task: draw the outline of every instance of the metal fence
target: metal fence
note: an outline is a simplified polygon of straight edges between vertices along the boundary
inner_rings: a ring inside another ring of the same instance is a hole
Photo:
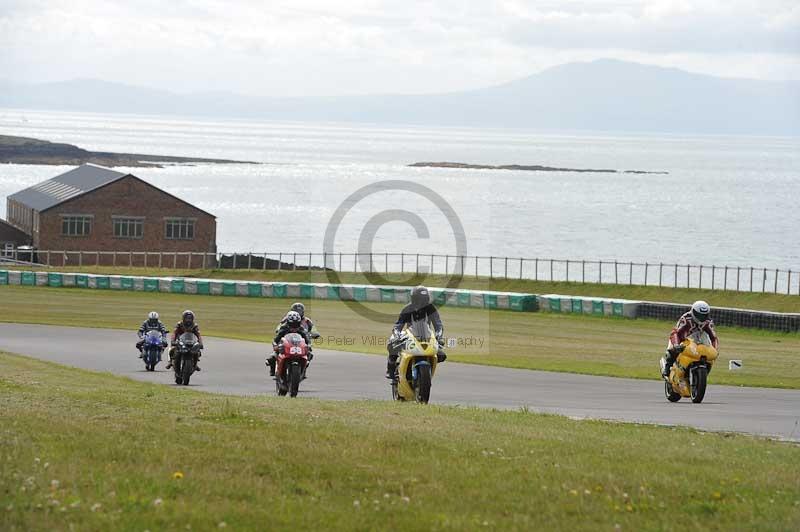
[[[700,265],[603,260],[584,260],[480,256],[461,256],[433,254],[383,253],[315,253],[311,252],[253,253],[231,252],[227,253],[85,251],[15,250],[9,259],[34,262],[48,266],[107,266],[185,269],[239,269],[289,271],[327,269],[342,272],[400,274],[427,274],[561,282],[656,286],[680,288],[696,288],[800,295],[800,271],[750,266]]]

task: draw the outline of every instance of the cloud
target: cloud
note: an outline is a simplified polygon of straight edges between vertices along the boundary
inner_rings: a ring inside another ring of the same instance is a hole
[[[81,77],[94,77],[177,90],[227,89],[252,93],[282,95],[333,94],[376,92],[437,92],[478,87],[506,81],[561,62],[610,56],[733,76],[800,77],[800,4],[794,1],[719,1],[657,0],[539,1],[503,0],[498,2],[353,0],[274,0],[266,4],[260,1],[181,0],[99,1],[0,0],[0,72],[24,80],[51,80]]]

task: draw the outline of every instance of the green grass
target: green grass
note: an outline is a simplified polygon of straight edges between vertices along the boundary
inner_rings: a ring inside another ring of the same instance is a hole
[[[587,283],[492,279],[467,276],[458,284],[462,288],[544,294],[550,293],[681,303],[689,304],[698,299],[705,299],[714,306],[766,310],[778,312],[800,312],[800,297],[796,295],[774,294],[629,285],[616,285]],[[330,282],[325,272],[317,271],[291,271],[229,270],[195,270],[113,267],[69,267],[58,271],[66,271],[126,275],[165,276],[181,276],[203,278],[236,279],[259,281],[313,282],[323,283]],[[413,285],[445,286],[449,278],[440,275],[416,276],[397,274],[380,274],[368,277],[359,273],[339,273],[342,283],[363,284]]]
[[[246,398],[205,394],[181,388],[138,382],[0,353],[0,530],[208,530],[223,527],[233,530],[608,530],[667,530],[677,526],[691,530],[796,530],[800,524],[800,446],[739,435],[703,433],[688,429],[571,420],[562,416],[369,401],[334,402],[266,396]]]
[[[663,352],[671,324],[657,321],[444,307],[442,313],[447,335],[463,342],[473,339],[474,345],[463,344],[447,350],[452,360],[477,364],[651,379],[658,379],[657,361]],[[288,309],[291,300],[256,298],[209,296],[12,286],[1,286],[0,322],[10,322],[136,329],[150,310],[157,310],[169,326],[174,325],[183,309],[190,308],[196,313],[203,332],[208,335],[269,342],[276,323]],[[711,375],[711,384],[800,388],[800,366],[796,363],[800,348],[800,335],[720,327],[722,362]],[[340,301],[311,300],[306,302],[308,314],[315,320],[322,335],[320,347],[385,355],[385,339],[391,325],[363,319]],[[744,371],[728,372],[726,361],[731,358],[744,359]],[[397,313],[401,305],[384,303],[370,305],[387,313]]]

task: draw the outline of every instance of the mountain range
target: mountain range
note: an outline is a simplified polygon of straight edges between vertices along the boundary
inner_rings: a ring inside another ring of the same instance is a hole
[[[50,83],[28,84],[0,80],[0,108],[14,108],[239,118],[290,121],[381,123],[409,125],[519,128],[548,131],[600,131],[709,134],[800,135],[800,81],[771,81],[724,78],[692,73],[677,69],[607,59],[584,63],[563,64],[505,84],[469,91],[422,95],[395,94],[290,98],[248,96],[227,92],[200,92],[184,94],[107,81],[84,79]]]

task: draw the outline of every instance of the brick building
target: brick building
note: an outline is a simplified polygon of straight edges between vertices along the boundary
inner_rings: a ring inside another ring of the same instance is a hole
[[[10,224],[30,236],[31,243],[37,250],[58,251],[204,253],[216,253],[216,217],[134,176],[91,164],[85,164],[65,173],[16,193],[7,198],[7,219]],[[76,260],[69,255],[53,254],[51,264],[56,265]],[[99,257],[100,263],[109,264],[114,260],[108,253]],[[144,262],[142,254],[127,259],[138,265]],[[95,255],[90,262],[94,263],[99,259]]]
[[[31,241],[30,236],[8,223],[0,219],[0,256],[12,256],[13,250],[21,246],[25,246],[30,245]]]

